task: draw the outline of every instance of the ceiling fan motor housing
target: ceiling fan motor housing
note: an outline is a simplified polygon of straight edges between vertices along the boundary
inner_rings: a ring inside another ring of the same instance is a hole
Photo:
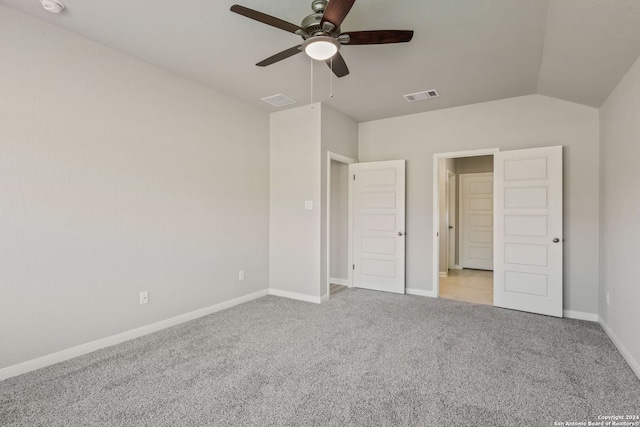
[[[328,2],[328,0],[313,0],[311,5],[312,9],[315,13],[319,13],[322,14],[326,8],[326,6]]]
[[[305,39],[311,36],[326,35],[337,36],[340,32],[340,28],[334,28],[330,33],[325,30],[327,29],[322,27],[321,22],[325,9],[328,3],[328,0],[313,0],[311,6],[315,13],[309,15],[303,19],[300,26],[309,36],[303,35]]]

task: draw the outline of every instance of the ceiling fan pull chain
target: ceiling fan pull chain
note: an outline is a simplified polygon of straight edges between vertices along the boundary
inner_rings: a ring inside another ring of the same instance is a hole
[[[334,76],[333,69],[333,55],[330,59],[330,98],[333,98],[334,94],[333,93],[333,74]]]

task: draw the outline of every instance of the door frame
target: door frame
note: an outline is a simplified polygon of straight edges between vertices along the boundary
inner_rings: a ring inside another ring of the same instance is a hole
[[[456,182],[457,184],[457,174],[448,169],[447,170],[447,196],[448,200],[447,207],[447,249],[448,263],[447,267],[454,270],[456,265],[455,260],[455,250],[458,245],[457,242],[457,234],[459,226],[455,221],[456,215],[456,211],[459,209],[458,204],[456,199],[457,195]],[[451,228],[453,224],[457,228]]]
[[[355,159],[350,158],[327,150],[327,174],[326,178],[327,182],[326,216],[326,270],[326,293],[325,298],[329,299],[330,295],[330,291],[331,239],[331,175],[331,164],[333,160],[347,165],[357,163]],[[352,180],[348,179],[348,244],[347,248],[348,258],[347,265],[352,264],[352,203],[351,199],[352,191]],[[347,269],[348,273],[347,282],[347,287],[353,287],[353,280],[352,269]]]
[[[439,160],[444,159],[483,156],[488,155],[492,155],[500,151],[500,148],[490,148],[486,149],[472,150],[466,151],[437,153],[433,155],[433,209],[432,216],[433,220],[432,259],[432,269],[433,275],[432,279],[433,287],[433,297],[439,297],[439,261],[440,257],[439,250],[439,227],[440,223],[439,212]]]

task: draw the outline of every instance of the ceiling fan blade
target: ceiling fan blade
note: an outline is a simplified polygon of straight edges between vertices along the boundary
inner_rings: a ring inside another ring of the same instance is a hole
[[[239,14],[249,18],[286,31],[293,33],[297,31],[302,30],[299,26],[269,15],[263,13],[255,10],[244,7],[236,4],[230,8],[231,11]]]
[[[278,53],[256,64],[258,66],[264,67],[272,64],[292,56],[301,52],[302,50],[301,45],[298,45]]]
[[[377,44],[398,43],[409,42],[413,36],[413,31],[409,30],[375,30],[371,31],[365,31],[347,32],[340,35],[341,38],[346,35],[350,37],[348,42],[340,43],[347,45],[362,45]]]
[[[327,5],[322,18],[321,22],[321,26],[327,21],[334,25],[337,29],[341,24],[347,15],[356,0],[330,0]]]
[[[349,74],[349,71],[345,61],[341,54],[338,52],[331,58],[325,61],[327,65],[331,68],[334,74],[338,77],[343,77]]]

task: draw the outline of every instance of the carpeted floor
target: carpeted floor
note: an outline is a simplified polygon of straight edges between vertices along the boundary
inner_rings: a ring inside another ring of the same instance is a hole
[[[597,421],[599,415],[640,415],[640,383],[597,323],[547,317],[448,300],[349,289],[335,295],[329,302],[318,305],[269,296],[206,317],[50,367],[0,382],[0,425],[5,426],[260,426],[355,425],[378,426],[554,426],[554,422]]]

